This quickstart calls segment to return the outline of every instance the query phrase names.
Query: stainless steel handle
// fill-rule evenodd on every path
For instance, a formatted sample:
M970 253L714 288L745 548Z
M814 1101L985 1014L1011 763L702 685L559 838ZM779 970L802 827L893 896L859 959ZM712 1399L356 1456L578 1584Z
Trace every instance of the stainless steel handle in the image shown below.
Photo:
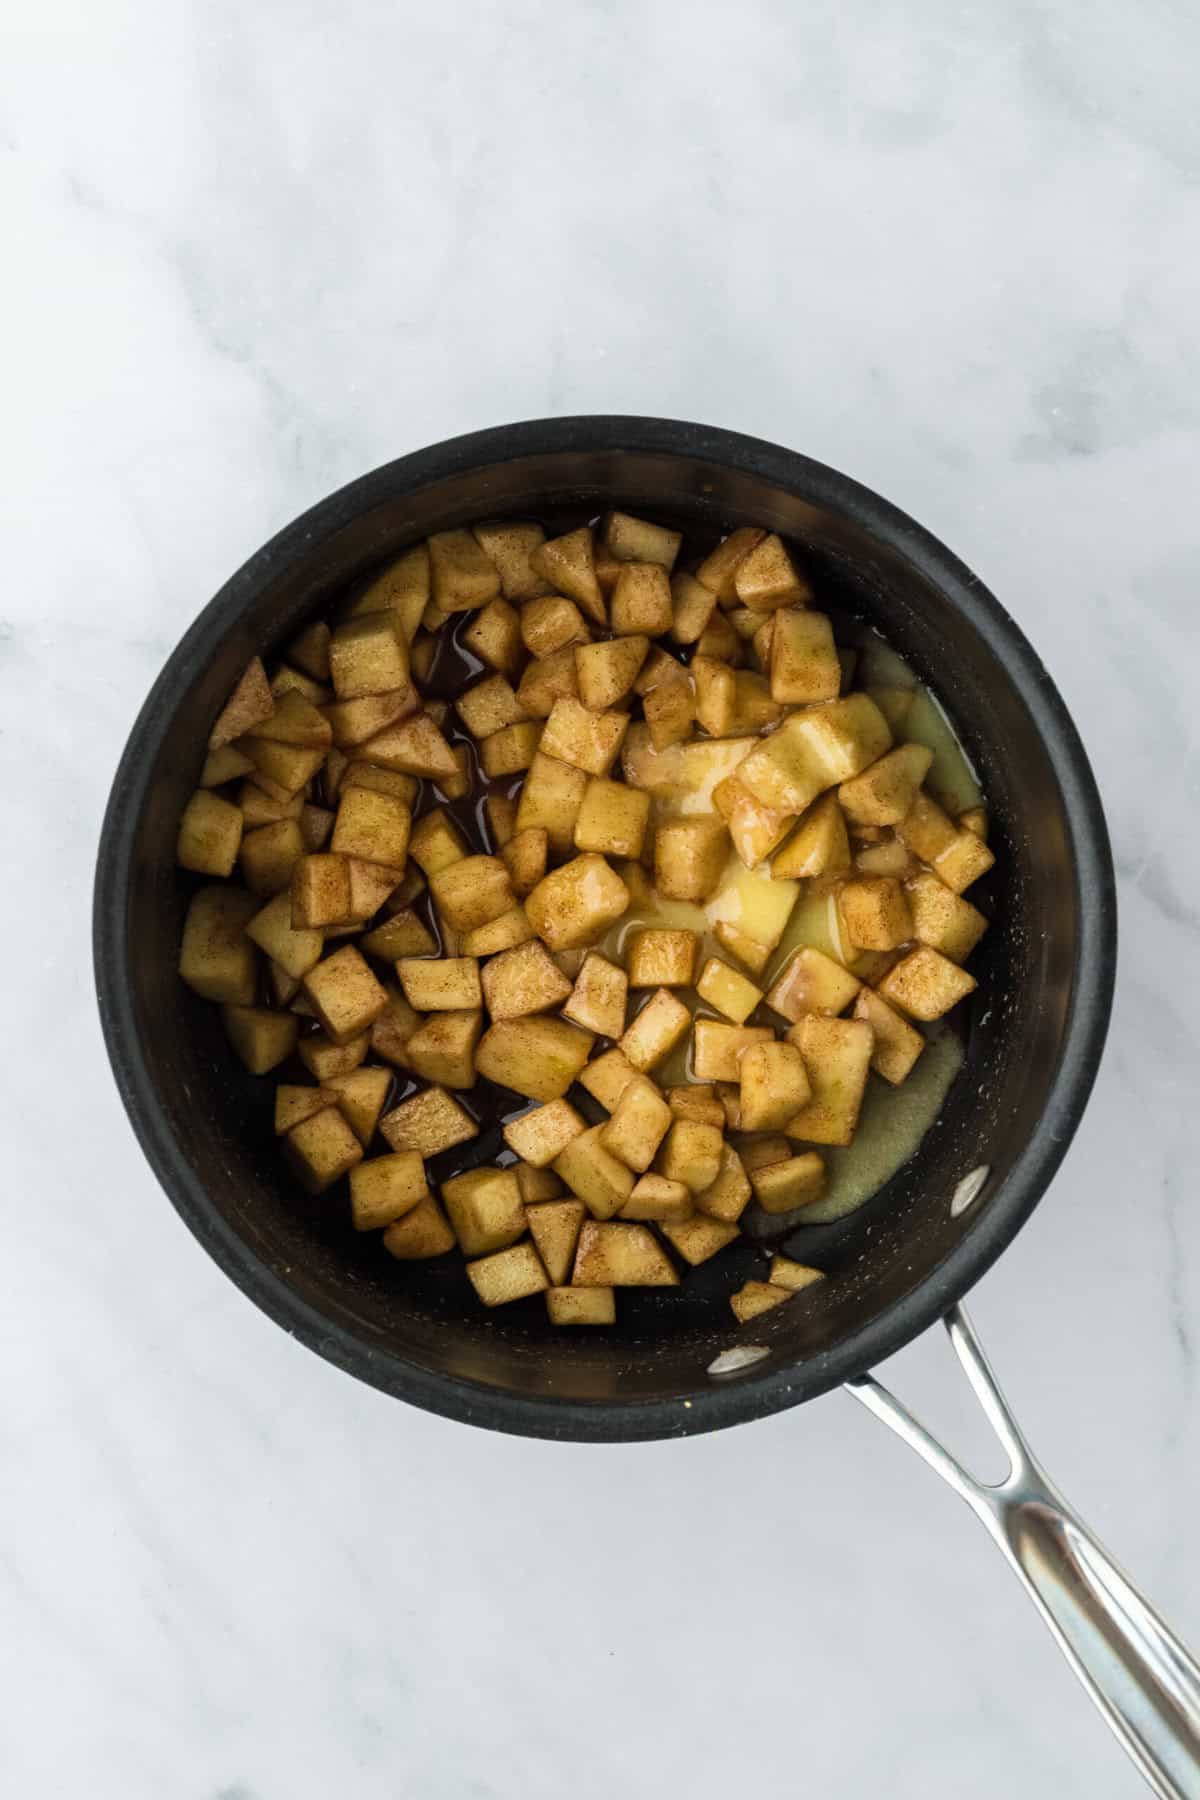
M1008 1476L994 1486L979 1482L871 1375L846 1383L850 1392L915 1450L968 1504L985 1525L1026 1588L1081 1682L1154 1792L1166 1800L1200 1800L1200 1665L1135 1589L1058 1492L1033 1455L1005 1401L965 1312L956 1306L943 1322L983 1409L1010 1459Z

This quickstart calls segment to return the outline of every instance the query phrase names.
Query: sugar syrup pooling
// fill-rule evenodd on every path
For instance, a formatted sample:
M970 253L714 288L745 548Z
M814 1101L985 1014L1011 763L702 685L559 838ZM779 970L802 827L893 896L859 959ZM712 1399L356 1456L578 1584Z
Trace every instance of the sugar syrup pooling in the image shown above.
M636 1332L643 1313L647 1340L662 1336L668 1313L688 1330L715 1322L728 1331L728 1294L743 1278L765 1276L762 1252L751 1239L786 1249L798 1257L818 1254L807 1245L820 1240L822 1265L832 1272L854 1255L850 1215L870 1199L881 1202L887 1181L909 1159L934 1121L962 1059L970 1015L964 1005L934 1035L921 1061L925 1078L906 1094L915 1077L896 1090L871 1077L863 1127L847 1150L821 1149L830 1163L831 1191L781 1247L798 1215L754 1218L756 1204L743 1216L750 1233L708 1263L687 1270L683 1288L667 1295L638 1289L622 1289L622 1311ZM973 774L940 709L854 608L830 603L827 579L819 582L816 605L832 619L838 643L888 659L878 678L916 687L931 722L926 740L958 775L964 792L979 798ZM525 1097L479 1078L469 1094L459 1095L481 1127L477 1139L428 1159L431 1182L439 1183L466 1169L516 1161L501 1136L503 1125L532 1108ZM473 740L451 709L442 728L453 747L466 746L474 782L466 798L447 801L428 780L420 781L413 822L437 806L453 816L474 852L495 849L485 817L488 794L519 792L523 775L491 781L483 773ZM421 687L423 698L452 702L474 678L491 672L461 641L473 614L452 617L441 630L436 661ZM652 897L646 904L635 904L597 949L617 955L633 929L648 924L685 926L700 933L703 958L722 949L711 937L712 911ZM443 1258L419 1266L421 1276L482 1319L459 1258ZM691 1072L679 1050L654 1072L660 1086L687 1080ZM784 938L760 980L765 990L796 944L813 939ZM608 1116L577 1084L568 1097L591 1124ZM387 1106L392 1108L424 1085L397 1071ZM725 534L686 532L687 552L701 555ZM442 945L427 888L413 904ZM542 521L552 533L596 521L542 514ZM395 1284L406 1287L417 1265L397 1265L382 1257ZM689 989L683 997L697 1016L720 1017ZM340 1230L335 1235L362 1255L363 1236ZM506 1307L506 1325L513 1326L529 1302ZM750 1022L774 1017L764 1006ZM675 648L682 661L690 660L691 648ZM331 1224L328 1210L321 1215L326 1230ZM598 1038L597 1054L609 1043Z

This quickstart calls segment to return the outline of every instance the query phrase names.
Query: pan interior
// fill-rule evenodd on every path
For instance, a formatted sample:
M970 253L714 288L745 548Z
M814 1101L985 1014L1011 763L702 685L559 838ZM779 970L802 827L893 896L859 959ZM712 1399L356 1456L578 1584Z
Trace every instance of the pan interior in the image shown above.
M771 1365L793 1369L799 1398L836 1380L837 1353L852 1337L901 1314L969 1234L991 1228L1000 1247L1037 1195L1011 1198L1065 1049L1078 956L1082 904L1068 810L1052 754L1030 711L1028 674L1017 680L996 637L969 621L961 603L971 578L932 562L921 533L909 545L890 512L880 525L860 489L832 500L820 482L781 481L701 455L559 449L488 462L403 491L374 493L338 518L338 497L324 505L325 525L297 541L294 528L232 581L174 656L140 721L112 803L127 808L130 843L122 958L136 1046L111 1043L131 1112L153 1110L158 1170L184 1215L237 1280L278 1316L294 1308L302 1335L365 1377L403 1394L407 1371L474 1384L487 1395L569 1403L682 1401L712 1388L711 1359L737 1341L767 1346ZM963 1068L918 1152L870 1203L836 1224L799 1231L787 1247L836 1278L739 1333L728 1314L728 1293L763 1262L748 1243L690 1274L681 1290L623 1294L614 1331L552 1333L536 1300L481 1316L458 1259L400 1265L346 1227L339 1203L304 1202L281 1164L260 1085L234 1067L214 1009L185 992L174 971L188 884L172 867L175 831L212 717L251 653L269 654L366 571L427 532L495 515L575 521L616 504L707 534L756 523L799 541L814 566L821 598L877 627L935 690L979 773L988 801L998 862L983 904L996 920L972 966L981 984ZM956 1211L952 1197L982 1165L991 1171L973 1205Z

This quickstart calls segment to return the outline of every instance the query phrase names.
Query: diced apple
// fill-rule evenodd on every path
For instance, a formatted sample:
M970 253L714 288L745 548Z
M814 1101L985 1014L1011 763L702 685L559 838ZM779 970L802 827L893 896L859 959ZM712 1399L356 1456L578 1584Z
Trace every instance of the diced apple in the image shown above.
M846 882L839 893L838 902L843 929L850 944L859 949L887 951L894 949L911 940L914 934L912 913L905 890L895 877L858 877Z
M691 1023L691 1014L686 1006L667 989L658 989L641 1009L621 1037L619 1048L630 1064L640 1072L645 1073L658 1066L684 1037ZM698 1069L697 1075L704 1078Z
M744 1324L788 1301L791 1296L788 1290L775 1286L771 1283L750 1279L729 1297L731 1308L738 1322Z
M575 1287L677 1286L678 1274L646 1225L621 1221L601 1223L591 1219L582 1226L574 1264L572 1283Z
M613 1217L628 1198L634 1185L634 1174L601 1140L605 1126L596 1126L574 1137L557 1156L552 1166L571 1191L584 1202L593 1218L603 1220ZM579 1279L577 1262L575 1280Z
M420 1078L449 1089L468 1091L474 1086L476 1075L475 1053L482 1029L483 1015L479 1008L435 1013L424 1018L403 1047L407 1066Z
M782 1214L810 1204L822 1197L826 1183L826 1172L822 1157L816 1152L806 1152L762 1166L751 1173L750 1178L756 1200L765 1212L772 1215Z
M582 607L592 619L603 626L606 617L603 597L597 577L593 538L590 527L582 528L548 541L531 552L530 563L533 570L547 581L556 592L568 596Z
M737 1026L720 1021L699 1018L695 1021L692 1050L692 1072L697 1080L740 1083L740 1060L743 1053L753 1044L773 1041L774 1034L770 1027Z
M182 936L179 971L184 982L203 998L222 1004L251 1005L255 996L255 948L245 929L259 909L259 899L236 887L224 884L200 888L190 901Z
M250 732L271 716L275 708L275 701L260 658L256 657L250 661L213 726L208 741L208 749L215 751Z
M192 872L226 879L234 869L242 839L244 819L239 807L203 787L192 794L181 816L176 847L176 861L180 866Z
M540 942L533 940L494 957L484 965L481 985L492 1019L512 1019L542 1012L561 1006L571 993L571 985Z
M437 1203L429 1196L385 1228L382 1237L383 1247L398 1260L423 1260L442 1255L456 1247L456 1238L453 1230Z
M494 1022L478 1046L475 1059L478 1073L488 1080L534 1099L548 1101L562 1097L585 1065L592 1043L591 1035L559 1019L531 1016Z
M516 820L517 831L538 827L546 830L551 854L559 856L568 855L573 847L575 826L588 782L586 773L539 750L534 758L522 787Z
M698 1266L737 1240L740 1234L738 1224L709 1216L702 1212L695 1212L690 1218L680 1221L663 1221L660 1227L663 1234L682 1258L691 1266Z
M639 1072L619 1048L613 1048L586 1064L579 1076L580 1085L610 1113L614 1111L627 1084L638 1077Z
M648 928L631 933L625 947L629 986L633 988L688 987L694 983L699 940L695 932L682 929Z
M594 943L629 908L629 889L601 855L586 852L546 876L526 899L526 912L535 931L552 950L563 950Z
M533 1108L502 1128L505 1142L522 1160L534 1168L547 1168L573 1139L586 1129L585 1121L567 1100L561 1098Z
M988 920L977 908L947 887L935 873L921 871L905 884L913 922L913 934L918 942L928 945L955 962L964 963L987 929Z
M547 1289L549 1285L544 1269L533 1243L523 1242L467 1263L467 1274L480 1300L487 1308L511 1303Z
M494 565L500 577L501 591L506 601L534 597L546 591L547 583L532 567L531 558L545 543L545 534L540 524L530 521L498 521L481 523L472 527L472 533L483 552Z
M466 1171L441 1183L441 1199L453 1226L460 1247L466 1256L475 1257L503 1248L519 1239L526 1231L526 1218L515 1173L510 1169L480 1167Z
M483 855L464 857L430 875L430 888L439 912L454 931L465 932L487 924L512 908L515 901L508 870L499 858Z
M669 632L673 621L672 595L667 572L659 563L629 562L623 565L616 582L610 604L612 630L616 636L644 635L656 638Z
M740 1059L740 1129L750 1132L783 1130L811 1098L811 1090L802 1055L794 1045L784 1042L762 1042L748 1047Z
M560 1287L568 1281L581 1228L587 1216L587 1209L579 1199L571 1198L526 1205L526 1216L530 1231L551 1283Z
M919 945L894 966L879 984L879 993L887 1001L919 1021L930 1022L942 1016L961 1000L975 990L977 983L969 974L936 950L926 945Z
M762 991L741 974L715 956L707 961L696 984L699 996L737 1025L742 1025L763 999Z
M868 1075L874 1042L872 1029L863 1019L839 1019L808 1013L788 1032L789 1040L801 1051L812 1092L811 1099L789 1122L786 1133L794 1139L829 1145L846 1145L853 1139Z
M635 859L641 856L649 820L650 795L620 782L600 777L588 780L574 824L574 845L578 850Z
M232 1046L247 1070L254 1075L265 1074L285 1060L295 1049L298 1037L299 1021L293 1014L274 1011L265 1007L236 1004L224 1007L222 1017L226 1032Z
M339 1110L333 1106L318 1112L294 1127L282 1140L284 1154L303 1185L310 1194L317 1195L323 1192L361 1161L363 1153L361 1145Z
M841 668L833 636L832 623L826 615L812 611L789 608L774 613L770 638L770 692L777 702L805 705L837 699L841 689Z
M698 816L667 820L656 829L654 847L655 884L663 898L700 902L712 895L721 878L728 852L728 837L723 822L709 816Z
M628 1168L642 1174L649 1168L672 1123L671 1111L652 1082L644 1078L627 1084L610 1119L599 1128L598 1142Z
M595 952L589 951L584 958L570 995L562 1008L563 1016L599 1036L616 1040L624 1032L628 989L628 979L625 970Z
M854 1016L865 1021L875 1033L870 1067L891 1085L898 1085L906 1079L925 1046L925 1040L915 1029L877 994L864 986L855 1001Z
M362 1161L350 1170L351 1215L354 1229L363 1231L387 1227L429 1197L423 1160L416 1151L404 1151Z
M479 1136L479 1126L463 1106L441 1087L431 1086L412 1096L384 1116L380 1122L381 1132L393 1150L414 1149L427 1159Z

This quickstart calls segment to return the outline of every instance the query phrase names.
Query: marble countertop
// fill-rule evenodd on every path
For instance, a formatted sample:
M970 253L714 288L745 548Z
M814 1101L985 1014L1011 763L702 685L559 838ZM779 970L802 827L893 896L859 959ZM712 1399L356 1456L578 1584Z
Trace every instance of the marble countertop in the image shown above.
M280 525L332 487L407 449L488 423L563 412L624 411L692 417L770 437L848 470L919 518L978 570L1030 633L1060 683L1096 763L1120 866L1123 936L1113 1034L1091 1108L1051 1195L972 1301L975 1318L1034 1443L1090 1521L1184 1633L1200 1642L1200 1565L1195 1546L1200 1227L1191 1162L1200 948L1197 730L1200 392L1195 9L1173 0L1118 7L770 3L390 7L50 0L9 21L0 84L0 178L5 206L0 643L7 876L1 885L6 1033L3 1470L0 1486L0 1769L13 1796L145 1800L608 1800L613 1793L916 1799L1142 1791L968 1511L844 1395L713 1439L598 1450L500 1439L406 1409L343 1376L277 1331L205 1258L157 1189L118 1106L95 1019L89 949L90 872L107 786L135 709L179 634L226 575ZM975 1429L943 1343L927 1340L901 1356L894 1380L952 1432Z

